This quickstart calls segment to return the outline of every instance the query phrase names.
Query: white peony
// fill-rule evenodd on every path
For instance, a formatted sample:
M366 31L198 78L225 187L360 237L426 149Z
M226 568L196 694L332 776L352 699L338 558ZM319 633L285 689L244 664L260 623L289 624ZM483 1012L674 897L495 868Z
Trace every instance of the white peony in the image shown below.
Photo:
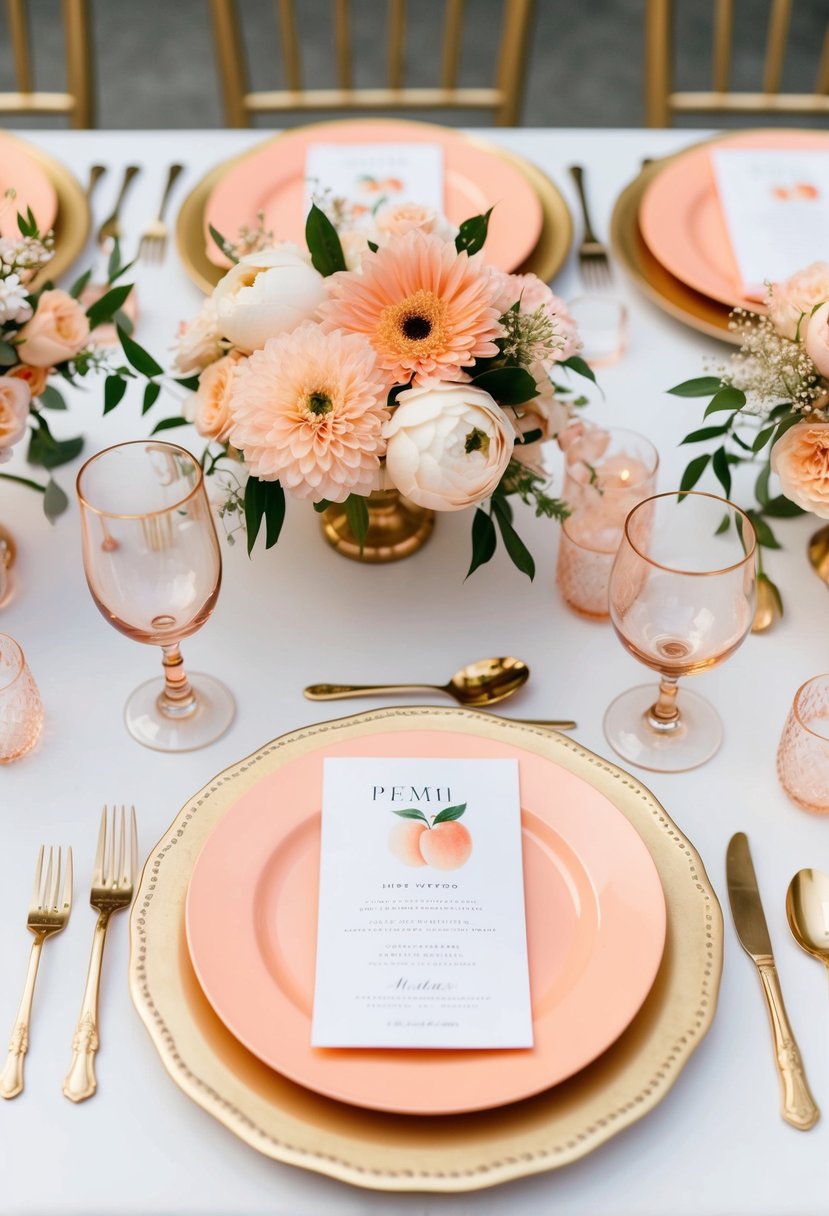
M401 493L416 504L439 511L463 509L489 496L497 486L512 456L516 436L514 428L506 414L489 393L470 384L442 382L417 386L401 393L391 420L385 424L383 432L387 440L386 465L388 476Z
M277 248L255 252L245 256L230 269L214 290L213 299L216 309L216 322L219 333L242 351L249 352L263 348L268 338L293 330L302 322L313 318L326 296L323 276L312 266L308 255L293 245L284 245Z

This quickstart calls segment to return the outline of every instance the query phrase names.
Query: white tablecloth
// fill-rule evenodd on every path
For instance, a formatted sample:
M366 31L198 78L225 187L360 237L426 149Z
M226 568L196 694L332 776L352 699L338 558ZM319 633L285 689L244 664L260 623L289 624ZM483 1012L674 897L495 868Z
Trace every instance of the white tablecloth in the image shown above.
M60 1095L94 926L86 896L101 804L124 800L138 807L142 853L146 854L188 796L222 768L278 734L323 716L300 693L309 680L445 679L462 661L497 653L516 653L532 664L532 682L506 711L517 716L575 716L583 744L603 753L602 712L616 694L646 677L606 626L587 623L566 612L554 588L556 529L547 522L520 518L540 570L532 586L500 556L464 584L470 520L464 513L440 518L429 546L414 560L375 569L344 561L323 545L313 511L294 503L278 549L249 562L241 545L225 550L225 580L215 616L183 649L187 663L225 679L238 699L238 717L227 737L200 753L167 756L139 748L121 726L122 704L133 687L159 670L157 651L127 641L102 621L84 585L75 505L53 529L42 516L39 496L0 481L0 516L20 540L16 596L0 614L0 629L19 638L47 705L44 735L31 756L0 771L0 1033L12 1022L31 941L23 925L36 849L41 840L75 846L76 903L68 930L44 949L23 1096L0 1106L0 1211L35 1213L187 1212L206 1213L501 1213L616 1214L825 1213L827 1208L829 1117L805 1135L781 1122L767 1020L756 975L737 943L725 906L725 961L719 1011L712 1030L662 1104L650 1116L574 1166L498 1189L457 1197L391 1196L364 1192L262 1158L193 1105L169 1079L131 1005L127 987L127 917L112 922L103 977L98 1095L77 1108ZM730 661L694 684L720 708L727 734L720 755L695 773L644 778L698 848L724 904L724 850L731 832L744 828L750 838L787 1002L816 1098L829 1110L829 1011L824 973L791 941L783 901L789 877L801 866L829 867L829 824L793 808L777 786L774 761L778 737L792 694L804 679L827 668L828 593L807 566L804 545L814 521L801 520L778 527L787 549L767 561L786 589L787 617L770 635L751 638ZM662 452L661 489L675 487L687 454L676 443L699 417L699 405L665 395L669 385L702 372L705 358L722 359L725 348L669 320L637 294L616 271L616 289L631 306L627 357L600 376L606 397L592 405L592 417L649 433ZM93 161L111 168L94 197L97 219L108 213L125 163L144 166L125 209L126 254L157 204L168 163L186 162L174 205L211 165L261 139L261 132L34 133L31 140L62 159L83 181ZM606 235L613 200L646 156L661 155L699 137L693 132L524 130L487 134L540 164L576 204L566 165L583 163L599 232ZM179 320L193 314L201 299L170 250L163 267L138 267L139 339L156 354L167 355ZM101 389L72 397L72 415L50 415L56 434L87 433L87 451L146 433L138 389L104 422ZM565 298L581 293L574 254L555 285ZM57 473L70 493L76 466ZM179 412L170 397L152 415ZM344 704L342 713L379 702Z

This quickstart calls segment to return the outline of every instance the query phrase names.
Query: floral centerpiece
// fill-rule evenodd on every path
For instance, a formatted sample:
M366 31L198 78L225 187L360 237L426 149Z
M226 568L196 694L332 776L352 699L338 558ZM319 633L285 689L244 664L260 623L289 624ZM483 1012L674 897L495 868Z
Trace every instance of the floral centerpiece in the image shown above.
M682 443L714 446L688 463L680 487L690 491L710 466L726 497L731 495L733 470L743 465L759 464L754 486L755 505L747 510L757 533L760 587L771 594L778 612L782 612L781 593L762 568L760 550L780 548L770 521L810 512L829 520L829 262L816 262L781 283L768 284L766 315L734 309L729 325L740 334L741 348L717 374L686 381L669 391L684 397L710 397L703 416L711 422L687 435ZM777 476L781 493L773 494L770 486L772 473Z
M0 465L9 461L14 447L28 437L26 461L49 472L46 482L0 470L0 479L16 482L42 493L45 514L53 521L67 506L67 496L51 475L52 470L76 458L83 448L83 436L60 439L53 435L47 414L68 408L57 384L74 384L94 373L105 375L104 413L111 411L123 397L130 379L145 377L144 408L149 410L162 389L156 379L164 370L131 338L132 324L127 311L132 285L117 283L131 267L122 263L117 243L111 255L105 285L91 286L91 270L81 275L68 292L54 287L46 276L55 245L53 232L41 233L30 209L26 216L18 215L18 237L0 237ZM114 324L123 358L96 340L103 326ZM9 202L15 197L12 190L6 195Z
M233 264L195 319L181 330L175 359L179 374L198 376L198 386L182 417L163 420L164 428L190 421L209 442L203 462L207 474L225 472L224 498L220 511L226 521L244 518L250 552L264 521L266 548L277 542L285 518L286 496L309 501L329 519L343 520L361 550L369 533L372 506L378 497L396 495L422 513L473 508L471 572L493 556L499 535L514 565L532 578L535 562L514 526L512 501L529 503L540 517L562 518L567 508L552 495L538 459L539 444L563 428L578 397L551 378L563 369L593 378L581 357L575 326L561 301L534 275L507 275L487 266L482 255L489 215L470 218L454 235L434 213L408 203L377 215L371 228L353 227L337 209L312 205L305 229L307 248L273 241L262 229L243 232L240 245L212 233Z

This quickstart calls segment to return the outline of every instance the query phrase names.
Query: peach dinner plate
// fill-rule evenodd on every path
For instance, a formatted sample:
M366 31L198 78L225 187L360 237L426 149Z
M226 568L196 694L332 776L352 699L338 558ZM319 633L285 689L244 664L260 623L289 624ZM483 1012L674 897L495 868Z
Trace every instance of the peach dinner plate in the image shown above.
M444 154L445 214L454 225L493 207L486 244L486 261L507 273L521 264L537 245L544 219L541 203L530 182L515 167L469 137L438 126L410 121L368 119L315 124L285 133L262 145L228 172L211 194L204 210L204 228L208 257L218 265L229 265L209 235L210 225L231 241L245 224L255 224L258 212L264 212L264 226L279 239L305 244L305 165L308 148L315 143L390 143L423 142L440 145Z
M662 957L666 928L665 902L657 870L643 840L613 803L590 784L550 760L522 748L459 732L411 729L320 746L263 778L227 811L199 854L189 885L186 909L187 937L195 974L218 1016L238 1040L274 1070L315 1092L358 1106L396 1113L434 1115L486 1109L514 1102L547 1089L582 1069L617 1039L633 1019L652 986ZM310 1041L314 989L323 758L327 756L462 758L516 757L519 761L528 942L534 1033L532 1050L318 1049Z
M58 203L56 191L45 171L29 153L24 143L0 131L0 237L13 238L20 236L17 220L18 211L25 215L30 206L41 231L45 232L53 227L57 215ZM5 198L6 191L12 189L17 193L13 201Z
M779 129L744 131L698 145L672 159L659 171L645 191L639 213L639 225L645 243L660 263L678 280L699 292L730 307L739 306L757 312L759 302L743 296L738 272L716 184L711 154L715 148L757 148L769 151L807 149L829 151L829 132Z

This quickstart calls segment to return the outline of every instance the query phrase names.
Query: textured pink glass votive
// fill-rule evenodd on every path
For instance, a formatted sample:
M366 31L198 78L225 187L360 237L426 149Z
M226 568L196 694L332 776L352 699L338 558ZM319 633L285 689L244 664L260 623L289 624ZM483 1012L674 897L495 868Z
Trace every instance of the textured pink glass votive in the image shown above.
M35 744L39 736L43 720L43 707L38 690L21 649L15 640L8 635L0 634L0 763L8 763L25 755Z
M790 799L802 809L819 814L829 814L829 673L814 677L802 685L796 693L783 730L777 754L777 771L782 787Z

